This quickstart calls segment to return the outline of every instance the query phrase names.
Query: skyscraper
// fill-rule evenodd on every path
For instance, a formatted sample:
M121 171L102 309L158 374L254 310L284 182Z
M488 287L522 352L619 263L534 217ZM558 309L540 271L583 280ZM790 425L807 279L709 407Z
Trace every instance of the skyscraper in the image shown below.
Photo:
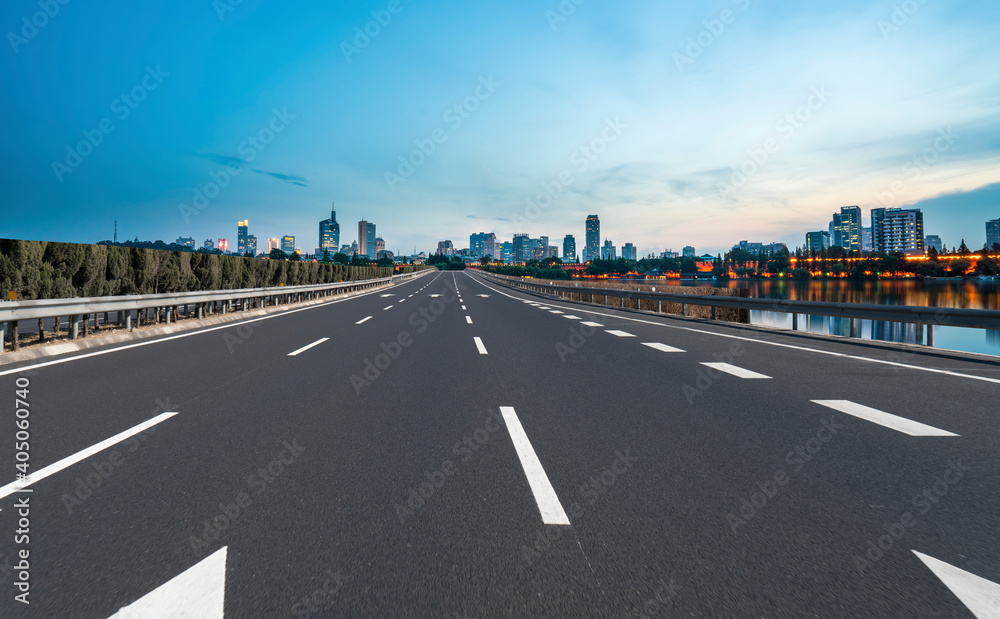
M361 220L358 225L358 241L359 249L358 253L374 260L377 253L375 240L376 238L376 225L365 220Z
M830 246L830 236L828 231L806 232L806 250L817 253Z
M600 235L600 221L598 215L589 215L586 220L586 234L583 260L586 261L601 258Z
M244 255L247 250L248 226L248 220L238 221L237 250L240 255Z
M850 251L862 251L862 212L859 206L841 207L840 213L834 213L831 225L831 244L842 247Z
M375 237L375 245L376 255L377 257L379 252L385 252L385 243L384 239L380 237Z
M601 258L605 260L617 260L617 253L613 242L606 239L602 249Z
M340 241L340 227L336 220L336 215L335 210L331 210L331 218L319 222L319 239L320 259L325 251L329 251L331 255L337 252Z
M693 257L691 258L697 257L696 248L692 246L685 246L682 250L682 257Z
M884 208L876 208L871 210L874 248L877 252L892 252L899 251L909 254L924 254L924 229L922 212L918 209Z
M292 254L295 250L295 237L292 235L286 235L281 238L281 250L287 254Z
M986 221L987 244L991 251L994 245L1000 243L1000 219Z
M257 255L257 237L254 235L248 235L246 241L246 245L244 255L249 253L252 257Z
M486 255L485 248L486 243L497 241L495 233L487 233L481 232L470 235L470 250L475 258L481 257Z
M927 235L925 238L925 246L929 252L932 247L939 253L942 251L943 245L942 241L939 235Z
M576 246L575 237L572 235L565 235L563 243L563 260L567 262L576 261Z
M277 238L268 238L268 252L274 249L280 249L280 240Z
M521 233L513 235L512 251L513 249L513 262L525 262L530 259L529 246L529 235L526 233Z
M637 249L632 243L627 243L622 246L622 258L629 260L638 260Z

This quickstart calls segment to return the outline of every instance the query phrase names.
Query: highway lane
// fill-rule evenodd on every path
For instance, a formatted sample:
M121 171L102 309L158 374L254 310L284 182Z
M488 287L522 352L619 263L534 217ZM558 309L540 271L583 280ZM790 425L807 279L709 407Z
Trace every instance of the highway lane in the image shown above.
M261 322L231 354L222 333L214 332L41 368L35 376L39 424L33 462L48 463L153 416L159 390L177 402L178 415L159 424L103 485L69 514L60 497L102 457L95 456L36 484L34 614L13 606L12 616L51 616L78 608L87 616L108 616L220 548L228 548L227 616L343 615L404 614L447 616L599 615L826 616L962 616L964 607L909 550L916 549L997 581L995 432L984 404L994 384L935 374L932 389L916 370L883 368L882 389L867 386L867 363L750 342L732 364L767 374L770 379L743 379L723 373L689 403L683 385L697 385L698 372L732 345L728 338L635 323L632 316L556 301L546 310L507 297L538 301L537 297L477 283L467 274L440 273L400 286L398 298L369 295ZM953 457L972 468L878 560L859 572L853 560L911 505L912 496L941 476ZM540 502L505 425L497 420L502 405L512 407L571 525L544 525ZM849 397L957 433L960 437L914 437L810 403L810 399L842 398ZM203 536L202 523L230 507L243 490L251 501L224 531L195 551L189 538ZM729 517L780 469L790 478L762 508L735 527ZM788 451L809 444L833 416L837 435L798 468L785 460ZM911 409L923 390L933 411L916 414L889 406L892 390ZM908 361L989 371L985 364L919 356ZM250 487L247 477L270 465L281 473ZM383 358L403 333L413 339L395 359ZM697 324L699 328L762 338L752 330ZM604 322L574 340L570 324ZM0 500L0 525L9 528L9 498ZM665 343L686 352L662 352L642 343ZM690 326L688 321L652 317L654 323ZM802 340L768 333L762 336L799 345ZM1 444L0 462L12 462L8 445ZM412 498L426 479L430 497ZM870 353L838 342L830 349ZM292 457L285 442L302 450Z

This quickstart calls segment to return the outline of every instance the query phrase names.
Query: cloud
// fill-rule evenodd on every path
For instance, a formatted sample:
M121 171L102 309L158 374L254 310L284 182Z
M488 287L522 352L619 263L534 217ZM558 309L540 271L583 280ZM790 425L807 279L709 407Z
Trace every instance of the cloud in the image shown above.
M304 187L308 187L308 179L298 176L256 169L251 170L256 173L271 176L277 179L296 185Z
M193 156L217 163L218 165L231 166L241 168L245 162L243 159L236 157L213 153L195 153Z

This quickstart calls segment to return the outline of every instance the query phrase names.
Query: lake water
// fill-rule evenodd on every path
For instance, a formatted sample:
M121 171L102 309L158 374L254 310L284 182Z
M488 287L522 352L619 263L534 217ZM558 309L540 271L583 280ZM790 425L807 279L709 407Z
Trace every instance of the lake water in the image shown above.
M861 303L1000 310L1000 282L892 280L857 281L845 280L809 280L805 281L783 280L731 280L717 285L735 288L748 288L752 297L774 299ZM1000 355L1000 331L937 326L934 334L936 347L969 352ZM916 325L856 319L856 327L862 338L905 343L922 343L925 336ZM845 318L799 315L799 329L823 334L850 335L850 320ZM792 316L784 313L751 311L751 323L772 326L791 328ZM682 281L681 285L707 285L700 281Z

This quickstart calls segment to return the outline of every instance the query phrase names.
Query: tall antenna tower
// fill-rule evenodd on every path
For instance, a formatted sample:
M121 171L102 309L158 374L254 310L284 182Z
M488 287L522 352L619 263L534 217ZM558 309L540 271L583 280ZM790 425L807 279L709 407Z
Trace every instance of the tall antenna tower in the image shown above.
M115 220L114 231L114 243L117 243L117 220Z

